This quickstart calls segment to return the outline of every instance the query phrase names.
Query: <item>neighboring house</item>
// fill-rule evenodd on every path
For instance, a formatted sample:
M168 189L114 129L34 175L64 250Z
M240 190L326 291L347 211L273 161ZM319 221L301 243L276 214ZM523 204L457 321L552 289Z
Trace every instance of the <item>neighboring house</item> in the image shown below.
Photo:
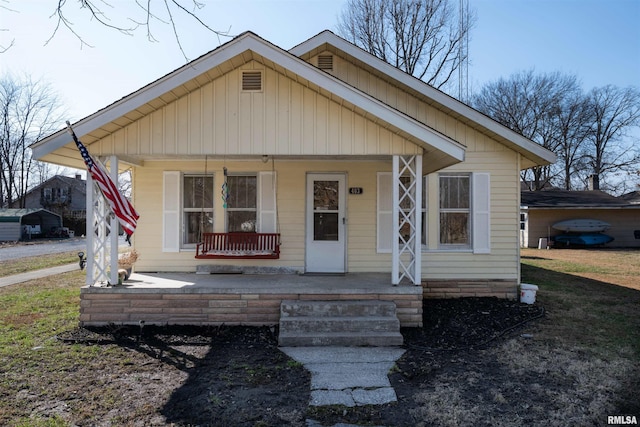
M132 241L140 257L135 266L136 272L194 272L199 268L233 267L306 273L380 273L388 277L388 293L413 292L414 286L390 287L394 284L418 283L427 297L486 295L516 298L520 276L518 219L520 192L519 174L522 169L554 162L554 154L466 105L378 59L326 30L286 52L249 31L75 124L74 129L93 155L127 163L132 169L132 202L141 217ZM222 258L196 258L201 232L231 232L279 233L279 254L265 259L222 249ZM76 168L83 167L79 153L64 129L31 146L37 159ZM420 324L421 303L411 302L413 321L400 318L404 325ZM261 299L260 291L250 295L238 295L227 316L251 298ZM292 283L281 298L293 298L302 291ZM334 290L332 298L354 298L357 292ZM279 312L268 318L254 317L252 323L270 322ZM224 313L208 321L224 320Z
M13 208L43 208L56 213L66 219L84 219L86 216L86 181L82 179L81 175L76 174L74 178L61 175L56 175L37 186L26 193L23 200L14 201L11 206Z
M611 228L603 232L616 240L606 245L613 247L640 247L640 205L632 203L599 190L581 191L574 191L553 189L540 191L523 191L521 197L521 246L526 247L538 247L541 238L548 242L552 242L552 237L564 232L553 229L553 225L562 221L576 219L589 219L603 221L610 224Z
M47 235L52 230L59 230L62 226L62 219L59 215L44 209L39 209L0 209L0 241L9 241L28 240L35 237L39 237Z

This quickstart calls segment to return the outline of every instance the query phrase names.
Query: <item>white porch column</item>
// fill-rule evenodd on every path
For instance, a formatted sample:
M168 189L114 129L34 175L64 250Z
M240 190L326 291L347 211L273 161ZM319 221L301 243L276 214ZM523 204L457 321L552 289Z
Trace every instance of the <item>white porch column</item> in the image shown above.
M110 273L109 282L113 285L118 284L118 250L119 228L119 221L112 212L109 209L110 223L110 235L109 233L110 240L109 244L110 250ZM118 158L113 154L110 158L110 175L113 182L118 186Z
M89 172L87 175L87 238L87 272L86 283L91 286L99 282L104 283L108 282L107 269L107 220L110 210L98 186L91 178Z
M392 236L392 285L398 285L404 277L416 285L421 285L421 254L422 214L422 159L421 155L411 156L397 156L393 157L392 182L392 195L393 199L392 210L393 231Z
M95 211L96 207L93 200L96 198L96 188L90 173L87 172L86 181L86 207L85 222L86 220L85 231L86 247L85 251L86 263L86 285L91 286L95 283L94 269L95 265L95 254L94 250L95 234Z
M400 250L400 240L398 237L400 234L399 211L399 184L400 179L399 170L399 156L394 155L392 161L392 232L391 236L392 240L391 244L392 250L392 283L394 286L399 284L402 277L400 274L399 260Z
M97 283L109 283L113 285L118 284L118 222L98 186L91 177L90 173L87 173L86 226L86 245L87 249L86 284L91 286ZM110 176L117 182L118 168L117 157L111 156L110 160L111 166Z

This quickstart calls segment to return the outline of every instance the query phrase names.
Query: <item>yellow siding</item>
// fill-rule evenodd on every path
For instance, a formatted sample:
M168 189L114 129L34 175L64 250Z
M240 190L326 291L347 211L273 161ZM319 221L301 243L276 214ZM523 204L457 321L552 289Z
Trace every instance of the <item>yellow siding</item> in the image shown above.
M519 209L518 195L519 175L516 153L506 149L501 145L491 141L478 133L470 145L480 148L484 151L468 152L465 162L445 169L440 172L491 172L491 254L474 254L470 251L443 251L438 249L438 227L439 215L437 211L438 201L438 174L430 174L428 180L428 208L428 223L429 249L422 254L422 278L432 280L444 279L449 280L463 279L472 280L504 279L516 280L519 274L518 251Z
M370 94L383 102L432 128L464 145L467 145L467 133L470 128L439 110L426 104L413 95L402 90L395 86L389 84L379 77L334 54L334 70L332 74L338 78L359 89ZM311 64L317 64L317 55L308 59ZM327 51L318 53L320 55L333 53Z
M304 270L305 238L305 192L306 172L345 172L347 176L347 187L362 187L364 191L359 195L347 195L347 268L349 272L391 272L391 254L376 253L376 232L377 172L391 171L391 161L292 161L276 161L279 224L282 237L281 258L277 260L240 260L234 261L246 265L283 266ZM469 251L441 251L437 249L437 183L436 174L429 177L429 205L435 208L429 212L429 250L422 253L423 279L436 280L442 279L493 280L503 279L516 280L518 276L518 238L519 208L517 199L518 177L516 154L508 150L500 150L498 144L484 143L485 148L496 147L496 151L468 153L468 161L444 171L491 172L491 254L474 254ZM135 238L135 246L142 255L136 266L139 271L194 271L198 264L229 264L224 260L195 260L192 248L178 253L161 253L162 243L162 173L165 169L196 173L205 171L204 161L150 162L136 169L135 186L146 190L136 192L135 204L142 217ZM215 228L220 231L224 229L224 210L218 193L222 180L222 167L226 166L230 172L254 172L271 170L271 163L244 161L221 161L208 159L207 170L215 174Z
M347 195L347 216L348 220L347 249L348 268L350 272L376 271L381 272L390 271L390 254L376 254L376 172L391 170L391 160L388 161L276 161L278 213L282 244L280 260L236 260L244 265L287 266L303 270L305 250L305 227L306 173L311 172L345 172L347 176L347 187L363 187L363 195ZM136 192L134 203L141 216L134 240L135 246L142 256L135 266L138 271L195 271L196 266L203 263L230 264L224 260L195 260L195 249L186 249L178 253L162 253L162 175L164 170L178 170L187 173L203 173L205 168L204 161L150 161L135 169L134 186L145 190ZM271 171L271 164L261 162L208 160L207 171L215 174L214 222L217 231L224 230L224 211L219 193L223 175L222 169L225 165L231 173Z
M215 187L219 190L224 164L231 172L271 170L271 164L255 161L220 161L221 156L273 154L283 156L312 156L416 154L420 150L412 143L315 91L257 63L249 63L244 68L264 69L264 91L259 93L240 93L240 70L234 70L158 111L129 125L126 129L92 145L91 149L107 155L118 149L118 154L142 155L148 158L168 156L179 159L198 157L199 161L146 161L143 167L136 167L135 187L145 189L136 193L136 205L142 216L134 243L142 255L136 266L141 271L194 271L198 263L225 264L223 260L194 260L194 250L185 250L179 253L161 253L162 237L159 232L162 227L162 171L204 172L203 154L210 154L207 169L215 173ZM336 56L336 75L350 84L369 92L373 96L467 146L465 161L442 171L485 172L491 173L491 254L474 254L469 251L443 251L438 249L437 174L429 178L429 247L422 255L422 277L427 280L519 280L518 234L519 230L519 158L516 153L466 125ZM348 187L363 187L362 195L347 195L347 269L351 272L391 272L391 254L376 254L376 173L391 171L391 161L313 161L308 158L300 160L276 160L279 223L282 236L281 260L236 260L247 265L285 266L303 269L305 249L305 181L307 172L346 172ZM216 193L215 206L216 230L224 229L224 212L220 198ZM435 159L424 156L425 166Z
M159 110L92 144L89 149L93 154L129 156L140 155L148 157L220 155L346 155L415 154L422 151L415 144L384 129L350 109L270 68L252 62L228 73L181 98L169 103ZM252 92L241 92L240 76L242 71L251 68L264 70L264 91Z

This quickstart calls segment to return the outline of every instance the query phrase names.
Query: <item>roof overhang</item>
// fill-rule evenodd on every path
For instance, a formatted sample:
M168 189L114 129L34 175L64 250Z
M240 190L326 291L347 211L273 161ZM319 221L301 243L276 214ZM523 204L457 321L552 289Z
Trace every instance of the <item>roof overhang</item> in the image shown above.
M465 156L465 147L456 141L324 72L294 55L268 42L248 31L227 43L97 112L75 123L73 127L79 138L87 145L116 131L207 83L221 74L250 60L258 60L298 81L303 81L328 97L352 108L368 119L383 125L421 147L425 155L434 159L425 170L425 174L462 161ZM33 144L32 148L34 157L40 160L72 167L83 168L83 163L66 129L61 130ZM131 164L142 164L139 159L125 159L119 159Z

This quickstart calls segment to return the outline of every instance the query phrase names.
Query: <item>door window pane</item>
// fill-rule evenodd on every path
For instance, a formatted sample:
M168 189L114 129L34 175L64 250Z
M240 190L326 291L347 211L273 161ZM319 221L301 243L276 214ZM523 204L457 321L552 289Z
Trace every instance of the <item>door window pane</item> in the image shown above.
M314 212L314 241L338 241L338 229L339 217L338 213L318 212Z
M314 182L314 202L313 206L314 212L314 240L319 241L338 241L339 205L339 181L329 180L318 180Z
M314 181L314 211L322 210L337 211L339 208L339 181Z

